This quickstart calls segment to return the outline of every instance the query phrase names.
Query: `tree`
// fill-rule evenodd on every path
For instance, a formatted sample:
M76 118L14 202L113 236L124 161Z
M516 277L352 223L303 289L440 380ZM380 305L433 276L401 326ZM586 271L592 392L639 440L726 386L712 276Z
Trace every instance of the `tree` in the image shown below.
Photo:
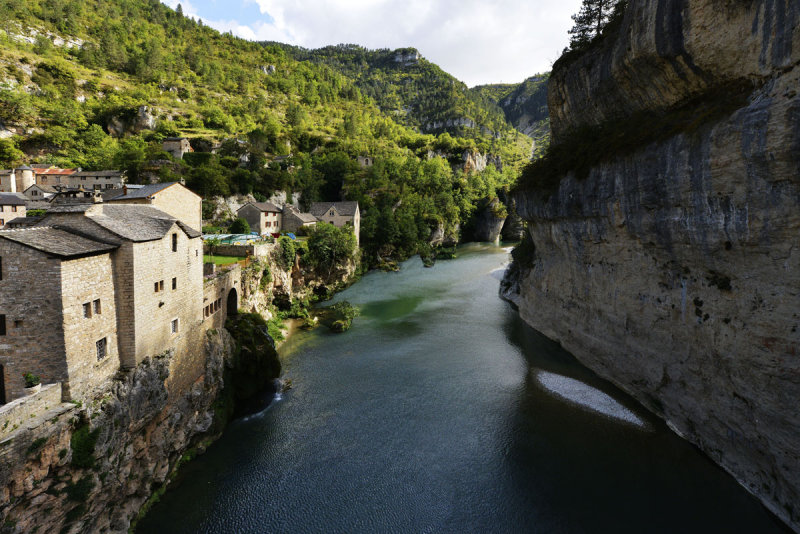
M331 224L319 221L314 228L310 230L310 234L308 242L308 253L304 256L314 268L327 271L329 277L335 268L353 257L356 249L356 238L350 227L338 228Z
M0 164L12 166L14 164L22 160L24 153L17 148L14 142L10 139L0 139Z
M572 29L568 32L571 36L570 46L573 50L582 48L589 44L592 40L599 35L608 22L616 4L620 2L613 0L583 0L580 12L571 17L575 24Z
M232 223L229 229L232 234L249 234L251 230L249 223L243 217L239 217Z

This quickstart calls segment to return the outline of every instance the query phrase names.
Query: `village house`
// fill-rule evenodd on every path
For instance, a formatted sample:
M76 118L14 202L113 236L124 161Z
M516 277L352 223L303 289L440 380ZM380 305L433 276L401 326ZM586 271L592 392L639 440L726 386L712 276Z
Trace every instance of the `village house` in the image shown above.
M360 231L360 212L358 202L354 201L342 201L338 202L313 202L310 211L318 220L332 224L337 227L343 227L348 226L352 228L358 244Z
M189 152L193 152L189 139L185 137L170 137L163 140L162 145L163 150L171 154L176 159L182 159L185 153Z
M248 223L252 232L256 232L259 234L267 234L280 232L282 228L282 209L270 202L258 202L246 204L237 211L237 216L245 219Z
M56 187L47 185L34 184L22 191L26 198L33 201L40 201L47 200L53 197L58 191Z
M13 192L24 192L33 185L48 187L58 186L75 188L80 187L95 190L102 190L122 187L125 182L124 172L116 170L86 171L79 169L67 169L41 164L36 164L32 166L22 166L15 169L0 170L0 191ZM14 177L14 184L11 183L11 177Z
M282 210L282 231L289 232L298 233L301 228L314 226L318 221L316 217L309 213L303 213L293 206L287 203Z
M83 186L88 189L103 190L121 188L125 182L124 172L116 170L88 171L79 171L64 178L61 183L68 186L73 187Z
M117 204L145 204L155 207L184 222L194 229L199 231L202 227L202 197L194 193L178 182L150 184L138 187L123 186L122 189L105 192L103 196L105 202Z
M26 216L26 198L21 193L0 193L0 230L11 221L17 218L21 218Z
M195 335L204 319L201 235L186 223L150 205L97 203L55 205L33 227L0 231L0 400L6 402L25 395L23 373L39 375L44 384L62 382L62 400L81 400L120 369L128 369L167 350L188 351L190 336Z

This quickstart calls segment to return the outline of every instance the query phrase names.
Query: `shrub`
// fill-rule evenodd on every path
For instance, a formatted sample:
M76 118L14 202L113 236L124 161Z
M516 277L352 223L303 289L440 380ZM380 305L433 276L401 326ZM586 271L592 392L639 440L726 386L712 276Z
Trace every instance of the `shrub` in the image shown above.
M237 234L246 234L250 233L251 229L249 223L243 218L239 217L231 224L230 229L230 233Z
M79 468L89 468L93 467L95 462L94 453L95 446L99 435L100 429L98 428L90 432L88 424L77 429L73 434L70 441L70 446L72 450L72 465Z
M41 383L40 377L32 373L24 373L23 378L25 382L25 387L28 388L33 387Z
M276 262L281 269L285 271L290 269L294 264L296 252L296 248L294 240L287 236L281 236L278 241L279 247L276 252L277 252Z

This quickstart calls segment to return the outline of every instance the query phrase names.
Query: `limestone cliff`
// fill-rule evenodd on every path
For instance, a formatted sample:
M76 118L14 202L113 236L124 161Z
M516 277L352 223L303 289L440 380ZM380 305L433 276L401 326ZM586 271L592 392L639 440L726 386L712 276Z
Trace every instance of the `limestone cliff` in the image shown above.
M501 287L530 325L559 341L581 361L628 392L667 421L674 430L697 445L796 530L800 531L800 412L795 408L800 394L800 150L800 6L795 0L687 0L681 1L645 0L629 4L618 32L580 58L557 63L550 79L549 107L555 145L573 142L577 131L648 112L669 121L670 109L698 102L688 115L694 121L678 130L592 161L586 174L564 170L554 187L538 188L535 180L524 184L515 194L518 212L528 223L529 240ZM721 114L707 114L708 95L737 80L748 80L751 90L741 104Z

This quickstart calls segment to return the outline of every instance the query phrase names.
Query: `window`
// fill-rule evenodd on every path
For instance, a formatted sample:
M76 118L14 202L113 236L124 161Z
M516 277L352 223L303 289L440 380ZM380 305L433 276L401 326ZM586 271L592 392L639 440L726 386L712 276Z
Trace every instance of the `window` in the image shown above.
M330 212L330 216L332 217L334 216L334 212L333 208Z
M94 314L101 314L101 303L99 299L97 299L93 301L93 310Z
M96 342L96 349L97 361L102 361L106 357L107 353L107 342L106 338L102 338Z
M177 233L173 233L172 236L172 250L173 252L177 252L178 248L178 237Z
M0 227L4 226L5 223L3 219L0 219Z
M174 334L178 332L178 319L173 319L171 322L170 326L170 330L172 334Z
M176 290L177 288L177 278L175 277L173 278L172 279L172 290Z
M0 315L0 336L5 336L6 334L6 316L4 315Z
M164 290L164 282L162 279L161 281L155 282L154 285L154 290L155 292L159 292Z
M159 290L159 286L158 282L155 282L154 285L154 292L158 292Z
M11 207L11 211L13 212L17 212L17 205L16 207L15 205Z
M89 302L83 304L83 314L84 318L91 318L92 316L91 303L87 303Z

